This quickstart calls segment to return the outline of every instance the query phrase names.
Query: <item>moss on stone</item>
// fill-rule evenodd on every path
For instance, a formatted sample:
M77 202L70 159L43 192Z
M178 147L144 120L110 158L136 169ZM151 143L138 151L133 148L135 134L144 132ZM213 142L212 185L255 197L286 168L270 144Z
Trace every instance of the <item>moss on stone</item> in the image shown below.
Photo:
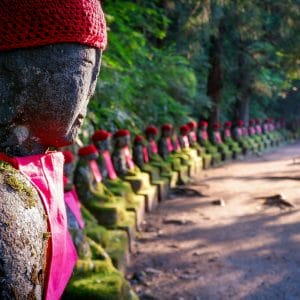
M33 188L20 179L20 175L17 170L7 163L1 161L0 164L0 172L4 174L4 178L3 176L4 183L11 187L12 189L16 191L24 202L25 204L25 208L29 209L35 207L37 204L37 202Z
M63 295L62 299L70 299L74 300L81 299L114 300L133 300L136 295L131 291L128 283L120 272L115 269L109 260L83 261L79 260L76 267L76 272L70 281Z
M128 236L125 231L115 230L111 230L110 233L108 244L106 248L107 253L108 253L111 258L114 265L114 266L118 268L122 264L124 259L126 260L129 242L128 240Z
M101 244L102 246L106 247L110 233L109 232L105 227L98 225L94 225L90 226L88 225L84 228L84 232L86 235L97 243Z

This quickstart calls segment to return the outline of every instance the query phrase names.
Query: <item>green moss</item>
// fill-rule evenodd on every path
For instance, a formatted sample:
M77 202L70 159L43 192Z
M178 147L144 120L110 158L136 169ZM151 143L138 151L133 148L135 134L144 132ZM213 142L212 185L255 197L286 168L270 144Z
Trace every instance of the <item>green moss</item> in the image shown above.
M44 240L48 240L51 236L51 232L44 232L43 234L43 238Z
M29 186L23 181L19 178L18 174L19 175L17 170L12 167L12 166L5 162L0 162L0 172L5 174L3 179L5 184L9 185L13 190L17 191L20 196L23 200L25 204L25 208L29 209L35 207L37 204L37 202L33 188Z
M76 266L76 270L74 275L71 279L63 295L62 299L70 299L74 300L81 299L116 300L133 300L136 295L131 291L128 283L120 272L115 269L109 260L102 261L102 260L85 261L79 260Z
M128 285L120 274L116 272L112 272L104 275L102 273L85 276L77 277L72 278L64 294L62 299L71 299L73 300L82 299L113 300L130 299L128 294L130 293Z
M91 239L88 239L88 241L90 248L92 252L92 258L98 260L105 260L109 259L109 257L105 250L103 249L101 245L97 244L96 242Z
M84 232L86 235L97 243L98 243L106 247L110 233L108 231L105 227L98 225L95 225L91 226L87 226L85 227Z
M128 245L129 241L128 242L128 237L125 231L116 230L114 231L110 231L110 235L108 243L106 250L109 255L110 256L115 267L122 265L123 260L126 259L128 249Z

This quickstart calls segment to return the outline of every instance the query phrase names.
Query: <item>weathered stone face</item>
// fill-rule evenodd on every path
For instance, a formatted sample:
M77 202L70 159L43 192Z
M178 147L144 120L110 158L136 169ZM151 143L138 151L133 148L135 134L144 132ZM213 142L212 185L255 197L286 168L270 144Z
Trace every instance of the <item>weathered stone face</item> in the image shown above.
M101 152L107 151L111 151L111 137L108 137L107 139L100 141L98 141L94 142L95 145L97 149Z
M20 49L13 51L0 53L0 151L9 153L16 152L24 156L24 148L29 148L28 144L40 144L44 147L55 146L63 146L72 143L85 116L88 102L95 89L96 81L99 71L101 54L100 50L77 44L59 44L29 49Z

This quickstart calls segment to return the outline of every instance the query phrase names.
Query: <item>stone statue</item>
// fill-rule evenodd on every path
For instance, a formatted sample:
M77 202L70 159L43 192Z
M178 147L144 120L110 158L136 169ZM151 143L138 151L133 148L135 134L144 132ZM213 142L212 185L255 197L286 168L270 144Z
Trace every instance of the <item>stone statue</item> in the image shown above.
M101 51L105 46L106 39L104 18L99 2L95 0L79 1L50 2L45 0L16 1L4 0L0 2L0 96L0 198L4 200L0 204L0 299L59 299L71 274L76 257L67 232L65 208L63 200L63 156L59 153L47 152L49 147L60 147L72 143L83 120L88 102L94 91L100 66ZM55 267L61 263L63 270L59 275ZM66 248L59 246L58 241L65 241ZM59 226L54 225L55 218L60 218Z

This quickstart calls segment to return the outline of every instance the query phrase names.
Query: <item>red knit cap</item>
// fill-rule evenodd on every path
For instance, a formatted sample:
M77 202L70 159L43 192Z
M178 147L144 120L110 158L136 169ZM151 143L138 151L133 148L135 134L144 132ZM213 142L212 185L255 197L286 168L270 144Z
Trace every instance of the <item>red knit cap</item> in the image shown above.
M165 124L161 126L161 130L164 131L171 131L173 127L171 124Z
M95 131L93 135L92 136L92 141L94 142L106 140L107 138L111 136L111 133L105 130L100 129L100 130Z
M72 152L68 150L66 150L62 152L64 156L64 162L68 164L69 163L73 162L74 160L74 156Z
M203 120L199 122L199 127L203 127L207 128L208 126L208 122Z
M98 154L98 151L94 145L87 145L89 146L85 146L79 149L78 154L78 155L82 157L82 156L86 156L92 154Z
M101 8L100 1L96 0L33 0L20 1L16 0L0 0L0 51L13 50L11 49L35 47L64 42L84 44L92 47L104 49L107 42L105 18Z
M139 135L137 135L136 137L135 135L134 143L137 143L145 141L144 140L143 136Z
M122 129L118 130L118 131L114 133L114 138L124 137L125 136L129 136L130 134L131 133L127 130L125 129Z
M213 130L217 130L221 128L221 127L220 123L216 122L213 124Z
M232 124L232 122L230 121L226 121L224 124L225 127L227 128L231 128Z
M249 123L251 126L255 125L255 121L256 120L252 119L249 121Z
M241 126L245 125L244 124L243 120L238 120L237 123L237 125L241 127Z
M180 128L180 133L183 134L187 134L189 131L189 126L187 125L182 125Z
M196 129L197 125L197 122L193 121L188 122L186 125L190 128L188 129L192 130Z
M148 126L145 130L145 133L148 134L157 135L158 133L158 128L152 125Z

